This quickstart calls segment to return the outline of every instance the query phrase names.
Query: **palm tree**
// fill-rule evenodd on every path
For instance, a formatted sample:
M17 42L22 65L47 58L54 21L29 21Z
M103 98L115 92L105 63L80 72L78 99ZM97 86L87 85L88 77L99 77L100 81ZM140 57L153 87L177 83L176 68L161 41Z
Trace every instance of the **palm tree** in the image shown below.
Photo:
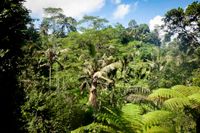
M117 69L121 68L121 66L122 66L120 61L116 62L109 64L105 66L99 70L94 68L90 65L87 65L87 68L85 69L86 75L81 78L85 80L84 81L81 86L81 91L89 85L89 100L89 104L96 108L97 106L97 86L99 86L104 89L108 87L109 85L114 83L114 79L113 81L111 74L117 74L115 73ZM99 81L101 80L105 81L103 82Z

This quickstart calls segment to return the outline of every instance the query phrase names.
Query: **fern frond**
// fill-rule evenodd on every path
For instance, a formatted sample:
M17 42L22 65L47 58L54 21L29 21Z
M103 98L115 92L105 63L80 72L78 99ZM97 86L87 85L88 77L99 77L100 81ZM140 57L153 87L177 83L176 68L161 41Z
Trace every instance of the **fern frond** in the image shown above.
M168 108L166 109L174 110L178 110L182 109L186 106L190 106L191 103L190 102L188 98L186 97L182 98L173 98L169 99L164 102L164 107Z
M188 88L191 92L191 94L198 93L200 93L200 87L196 86L189 86Z
M139 104L143 104L150 105L152 107L156 107L155 103L151 100L150 99L149 100L147 96L136 94L132 94L126 97L126 101L133 103Z
M126 104L126 105L122 107L122 111L123 113L122 117L128 121L130 122L130 128L134 129L132 130L135 131L140 131L143 125L142 120L142 119L141 115L140 115L142 111L140 107L138 105L132 104Z
M184 95L174 90L164 88L160 88L160 89L153 91L153 93L148 96L149 99L156 100L160 100L158 101L162 102L170 98L179 97L186 97Z
M171 89L176 91L182 93L182 94L187 96L189 90L187 88L189 87L182 85L176 85L171 88Z
M147 129L146 132L147 133L173 133L174 132L172 128L168 127L157 126L153 126L153 127Z
M191 95L188 97L190 101L199 105L200 107L200 93L196 93L196 94Z
M113 128L119 131L124 131L128 130L128 126L127 125L129 124L128 121L125 120L121 115L122 114L116 113L110 109L106 107L104 107L105 111L104 113L98 113L96 116L97 120L102 123L106 123L105 124L110 126L111 127L115 127Z
M151 92L149 88L146 88L134 86L135 87L130 87L130 88L124 91L125 95L132 94L141 94L146 95L150 93Z
M149 101L146 96L136 94L132 94L128 96L127 95L126 99L128 102L139 103L143 103L144 102L145 104L145 101Z
M141 116L140 115L142 111L140 107L138 105L132 104L126 104L126 105L122 107L123 117L130 121L132 121L136 120L141 121L139 120Z
M173 86L172 89L173 90L174 90L186 96L192 95L192 94L200 92L200 87L194 86L186 87L188 86L180 85L175 85L177 86Z
M158 110L156 111L150 112L146 114L143 115L143 121L146 128L149 127L156 125L162 124L166 122L167 121L169 121L174 117L172 112L163 110Z
M113 111L110 109L106 107L104 107L105 111L104 113L98 113L96 117L97 117L97 120L101 121L105 121L109 124L113 124L120 125L121 123L118 124L118 122L120 122L119 118L120 119L119 115L118 115Z
M105 112L103 113L98 113L96 117L98 122L104 123L106 125L113 128L114 129L118 132L119 131L129 133L129 132L132 133L137 132L142 130L142 127L143 125L141 121L142 120L141 115L140 116L141 111L140 107L138 105L130 104L125 104L127 105L123 106L122 111L117 113L113 111L112 110L105 107Z
M100 132L105 131L103 132L112 133L117 131L112 128L108 126L104 125L100 123L92 123L86 126L83 126L79 128L72 131L70 132L73 133L78 133L93 132Z

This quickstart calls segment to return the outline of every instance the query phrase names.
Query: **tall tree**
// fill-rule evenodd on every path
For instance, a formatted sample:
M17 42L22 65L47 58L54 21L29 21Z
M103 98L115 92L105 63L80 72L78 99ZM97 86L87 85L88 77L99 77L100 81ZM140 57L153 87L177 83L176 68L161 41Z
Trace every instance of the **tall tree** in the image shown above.
M67 17L63 14L63 10L61 8L57 8L47 7L49 8L44 8L44 12L45 16L41 24L40 30L43 35L47 35L47 34L51 33L59 37L63 37L68 33L72 31L76 31L76 21L75 19L71 17Z
M80 28L84 30L87 29L93 29L98 30L102 29L106 27L105 24L108 23L108 20L107 20L103 18L92 16L86 16L88 15L84 16L82 20L79 21L79 24L84 26ZM86 29L85 27L86 24Z
M137 22L135 20L131 20L130 22L129 20L128 27L129 28L133 29L137 27L138 27Z
M164 19L165 24L163 25L164 29L166 29L167 33L172 36L173 35L177 34L179 36L177 36L181 43L181 45L179 46L181 50L189 54L193 53L196 48L199 47L200 43L200 21L199 23L200 15L200 2L196 2L198 1L194 2L185 9L187 10L181 9L183 8L173 9L171 10L166 13Z
M21 88L19 88L18 84L17 77L20 72L19 66L22 56L23 58L23 52L22 54L21 48L27 38L27 24L30 20L29 16L28 15L28 11L24 8L22 4L23 4L24 0L4 0L1 2L0 15L0 30L1 28L0 37L0 49L3 54L0 58L0 77L1 93L0 97L1 105L1 126L2 126L1 130L3 130L7 132L18 132L18 130L20 125L21 124L17 123L17 118L19 117L20 113L19 107L22 101L23 92ZM10 128L5 128L8 127Z
M150 43L154 44L158 46L160 45L160 41L158 32L156 31L150 32L149 26L147 24L143 24L137 25L136 21L135 20L131 20L128 24L127 32L126 35L127 33L127 38L129 41L132 40L136 40Z

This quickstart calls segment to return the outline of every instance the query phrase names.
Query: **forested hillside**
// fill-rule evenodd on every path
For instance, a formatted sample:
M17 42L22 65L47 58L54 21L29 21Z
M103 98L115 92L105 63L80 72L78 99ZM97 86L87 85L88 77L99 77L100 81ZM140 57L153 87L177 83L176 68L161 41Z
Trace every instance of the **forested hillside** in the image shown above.
M119 23L111 25L106 19L96 16L85 16L80 20L64 15L62 8L49 7L44 9L44 15L38 29L33 23L38 20L33 19L29 16L28 11L23 5L24 0L3 0L0 10L0 67L1 111L2 130L13 133L23 132L38 133L63 133L67 132L78 133L163 133L200 133L200 2L194 2L188 5L186 9L178 8L169 10L163 18L164 24L151 32L147 24L138 24L134 19L128 22L128 28ZM160 31L165 32L165 36L160 36Z

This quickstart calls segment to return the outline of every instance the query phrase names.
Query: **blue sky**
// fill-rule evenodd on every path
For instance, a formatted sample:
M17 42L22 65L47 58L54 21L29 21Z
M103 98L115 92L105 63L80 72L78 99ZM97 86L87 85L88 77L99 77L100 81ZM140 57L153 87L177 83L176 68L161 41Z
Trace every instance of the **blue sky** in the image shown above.
M86 15L90 15L103 17L110 21L111 24L114 24L118 22L121 23L126 26L128 22L132 19L134 19L139 23L146 23L150 25L151 24L161 23L160 19L161 19L167 11L173 8L181 7L185 9L188 5L194 1L198 1L196 0L26 0L28 1L24 4L28 9L32 10L31 16L35 18L42 18L42 8L49 7L59 7L63 9L66 16L71 16L77 19L81 19L82 16Z

